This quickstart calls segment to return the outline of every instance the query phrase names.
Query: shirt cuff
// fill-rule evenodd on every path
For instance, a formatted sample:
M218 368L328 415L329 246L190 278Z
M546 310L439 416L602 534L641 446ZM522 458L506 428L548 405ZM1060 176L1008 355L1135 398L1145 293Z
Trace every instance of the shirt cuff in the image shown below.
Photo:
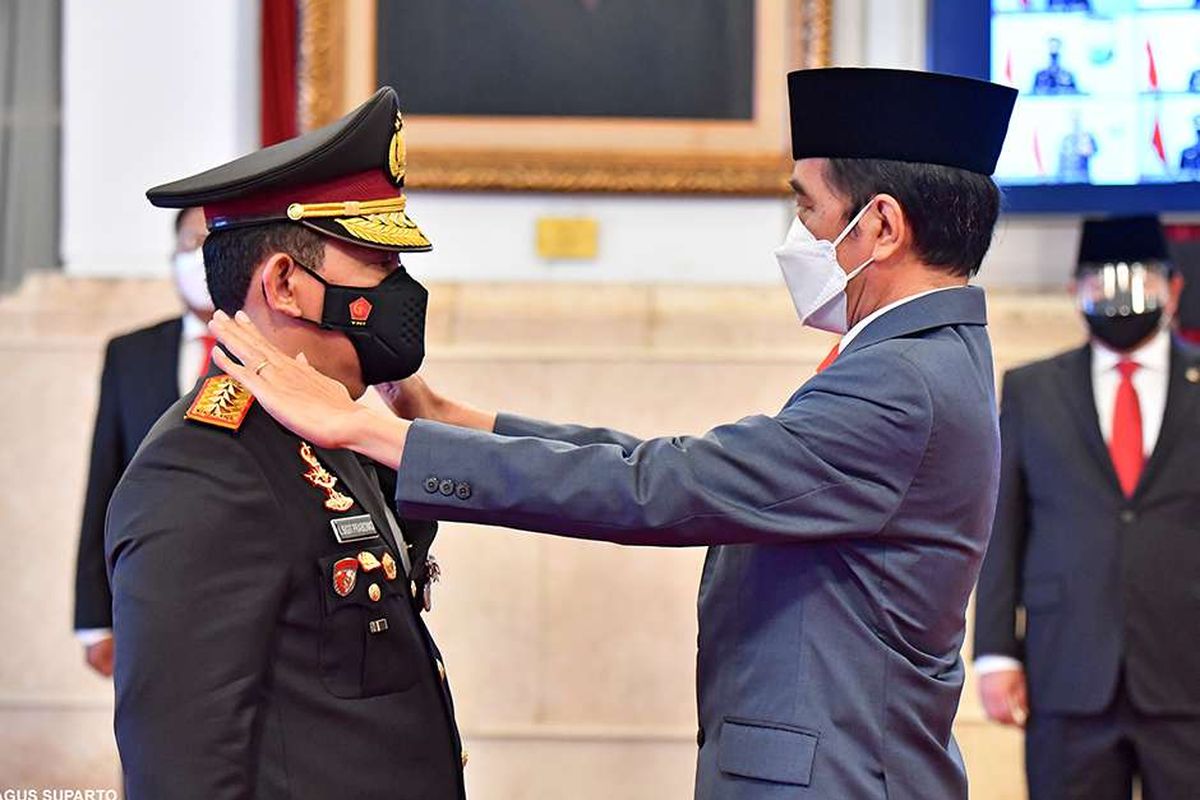
M1023 671L1023 663L1009 656L984 654L974 659L974 668L977 675L985 675L1005 671L1018 670Z
M93 628L91 629L77 629L75 632L76 639L85 647L89 647L113 636L113 630L105 628Z

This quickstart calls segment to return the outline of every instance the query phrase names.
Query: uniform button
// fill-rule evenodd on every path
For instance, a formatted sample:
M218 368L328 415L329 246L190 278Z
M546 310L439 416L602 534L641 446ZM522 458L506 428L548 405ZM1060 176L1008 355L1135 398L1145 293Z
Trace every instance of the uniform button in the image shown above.
M459 482L455 488L455 492L458 499L465 501L471 497L472 493L472 489L469 483L465 482Z
M443 479L440 483L438 488L441 494L448 497L454 494L455 488L455 481L448 479Z
M705 732L703 727L699 727L697 734L697 747L703 747L705 743Z
M410 591L413 598L417 596L418 587L415 581L410 581Z
M465 750L461 750L461 762L463 769L467 766L469 759L469 753Z
M427 492L433 494L438 492L440 483L438 478L434 476L429 476L424 483L424 487Z
M1137 517L1136 512L1127 508L1120 513L1120 520L1124 523L1131 523L1135 521Z
M446 678L446 671L443 662L439 659L435 659L437 669L440 680L444 682Z

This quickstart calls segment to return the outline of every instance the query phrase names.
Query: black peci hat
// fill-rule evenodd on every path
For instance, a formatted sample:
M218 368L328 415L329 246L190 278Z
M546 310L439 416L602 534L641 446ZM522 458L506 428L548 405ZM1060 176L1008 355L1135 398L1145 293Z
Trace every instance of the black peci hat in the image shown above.
M874 68L824 68L790 72L788 82L793 158L798 160L810 157L876 159L943 165L986 175L994 173L1017 95L1016 89L985 81L938 73Z
M369 100L339 120L312 132L252 153L196 175L150 189L146 195L155 206L174 208L203 206L208 227L213 231L258 224L289 221L302 224L324 235L363 246L394 251L428 251L431 243L405 213L406 199L403 191L406 163L403 123L395 90L384 86Z
M1156 216L1146 215L1103 219L1089 219L1084 221L1077 262L1077 273L1083 269L1098 267L1105 264L1126 263L1169 262L1170 258L1162 225Z

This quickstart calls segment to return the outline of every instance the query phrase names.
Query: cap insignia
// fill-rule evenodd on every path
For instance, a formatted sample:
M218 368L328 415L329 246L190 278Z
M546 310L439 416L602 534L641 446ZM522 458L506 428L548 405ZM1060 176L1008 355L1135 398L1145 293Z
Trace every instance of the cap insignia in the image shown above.
M390 213L374 214L348 218L337 218L335 221L354 237L361 240L384 245L423 248L430 247L430 242L402 210Z
M390 142L389 151L389 170L394 181L399 185L403 184L406 170L406 145L403 130L403 123L401 113L397 110L394 126L394 132Z

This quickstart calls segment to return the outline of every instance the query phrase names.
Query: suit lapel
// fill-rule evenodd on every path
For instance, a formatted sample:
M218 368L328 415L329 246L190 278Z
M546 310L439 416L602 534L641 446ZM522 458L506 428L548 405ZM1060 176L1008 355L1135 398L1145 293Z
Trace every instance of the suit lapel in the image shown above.
M347 450L329 450L313 446L314 450L323 464L341 480L346 489L371 517L376 529L402 563L400 544L395 540L383 506L384 500L379 485L375 478L367 473L355 454Z
M1143 471L1134 496L1143 494L1148 488L1173 447L1182 435L1189 422L1195 419L1196 410L1195 405L1200 395L1200 385L1188 380L1188 369L1198 369L1193 360L1173 345L1171 352L1167 395L1162 425L1153 451Z
M1070 416L1078 427L1082 443L1115 492L1122 494L1109 451L1104 442L1099 423L1092 378L1090 345L1085 345L1060 364L1059 391L1070 407Z

